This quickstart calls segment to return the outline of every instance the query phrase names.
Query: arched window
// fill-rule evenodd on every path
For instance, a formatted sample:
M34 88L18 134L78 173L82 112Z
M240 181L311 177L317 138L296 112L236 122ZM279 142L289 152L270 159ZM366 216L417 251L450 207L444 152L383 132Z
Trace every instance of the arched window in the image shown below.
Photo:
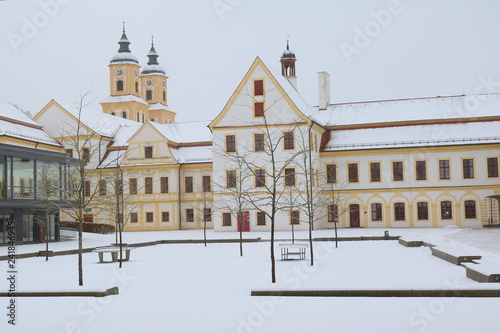
M116 83L117 85L117 89L115 90L119 91L123 91L124 87L123 89L123 82L122 80L118 80Z
M152 100L152 90L147 90L146 93L146 100Z
M166 101L166 91L163 91L163 101Z
M139 88L138 87L138 83L136 80L135 85L135 91L138 92Z
M111 115L115 116L115 112L111 112Z
M123 111L122 114L122 118L127 119L127 115L126 111Z

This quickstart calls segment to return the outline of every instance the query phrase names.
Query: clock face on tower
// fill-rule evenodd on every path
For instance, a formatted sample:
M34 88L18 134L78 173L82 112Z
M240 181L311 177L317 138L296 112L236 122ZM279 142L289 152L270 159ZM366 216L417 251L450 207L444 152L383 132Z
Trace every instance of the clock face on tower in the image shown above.
M145 82L145 86L148 88L152 87L153 85L153 80L151 79L147 79Z
M116 77L120 78L124 76L124 69L120 67L115 69L115 73Z

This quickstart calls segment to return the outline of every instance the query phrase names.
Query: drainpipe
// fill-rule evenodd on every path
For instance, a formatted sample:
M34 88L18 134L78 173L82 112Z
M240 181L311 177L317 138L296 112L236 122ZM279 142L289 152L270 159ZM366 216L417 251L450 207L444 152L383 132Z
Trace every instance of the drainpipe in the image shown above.
M178 176L178 210L179 226L179 230L182 230L182 219L181 200L181 171L183 164L181 163L179 163Z

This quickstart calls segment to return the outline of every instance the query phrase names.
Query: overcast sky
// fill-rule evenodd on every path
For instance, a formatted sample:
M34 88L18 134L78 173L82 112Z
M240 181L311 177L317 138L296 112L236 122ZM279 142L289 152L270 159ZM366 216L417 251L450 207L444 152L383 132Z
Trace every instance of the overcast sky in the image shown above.
M446 95L473 94L478 86L482 92L500 92L500 60L500 1L488 0L173 0L7 0L0 2L0 47L1 73L0 99L15 103L34 114L52 99L68 103L77 103L81 94L91 89L93 101L92 108L100 110L99 102L109 95L108 63L117 51L124 20L133 55L145 66L152 34L161 64L169 74L169 104L178 114L177 121L212 120L221 110L257 55L269 65L279 70L279 59L286 46L286 38L290 35L290 48L297 56L296 70L299 91L308 103L317 105L317 71L327 71L331 76L331 102L343 102Z

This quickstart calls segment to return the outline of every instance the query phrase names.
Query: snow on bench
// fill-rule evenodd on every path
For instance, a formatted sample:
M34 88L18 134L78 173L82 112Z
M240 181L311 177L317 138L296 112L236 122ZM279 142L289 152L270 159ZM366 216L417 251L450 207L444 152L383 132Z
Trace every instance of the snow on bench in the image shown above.
M299 257L295 259L305 259L306 250L310 244L306 243L279 243L278 246L281 250L281 260L289 260L294 259L292 256L297 256Z
M482 256L470 254L466 255L458 249L450 249L438 247L431 247L432 255L433 255L456 265L460 265L465 262L474 262L474 260L478 260L482 258Z
M466 268L466 276L471 279L478 282L487 282L485 283L491 282L500 283L500 269L498 264L484 263L478 264L466 263L461 265Z
M96 249L92 251L98 253L99 261L101 263L117 262L118 260L118 255L120 251L120 247L103 247L99 248L96 248ZM130 258L130 251L134 249L133 247L123 247L121 251L125 251L125 259L122 260L127 262ZM111 261L104 261L104 253L111 253Z

